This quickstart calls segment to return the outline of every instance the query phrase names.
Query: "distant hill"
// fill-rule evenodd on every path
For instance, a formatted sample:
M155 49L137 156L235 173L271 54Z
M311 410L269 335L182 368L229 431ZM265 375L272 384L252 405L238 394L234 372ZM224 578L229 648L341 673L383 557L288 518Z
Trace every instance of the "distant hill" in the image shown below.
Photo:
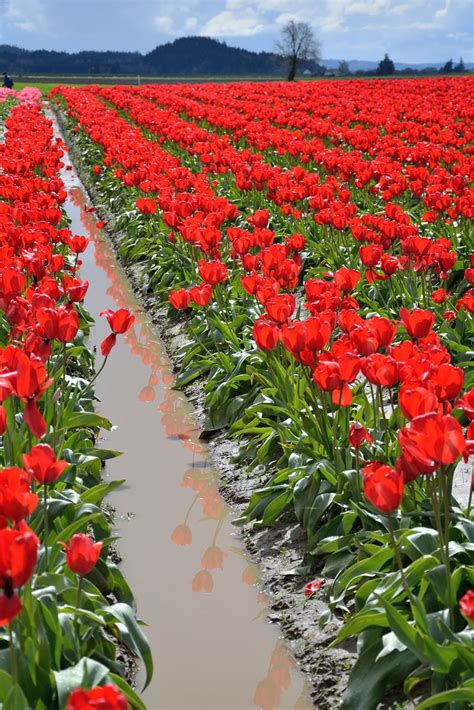
M184 37L157 47L145 56L145 61L151 73L158 75L198 76L207 75L270 75L281 74L283 70L281 58L271 52L256 52L229 46L225 43L204 37Z
M57 75L172 76L181 77L206 76L281 76L285 73L282 59L272 52L256 52L230 46L224 42L205 37L183 37L157 47L149 53L106 51L84 51L72 53L43 50L27 50L9 45L0 45L0 71L6 71L15 76L36 74L41 75ZM352 60L348 62L351 72L376 70L378 61ZM419 71L425 68L439 69L444 64L417 64L395 63L396 70L403 70L409 67ZM328 59L321 62L328 70L337 69L341 59ZM302 73L305 69L317 73L323 73L322 68L312 62L301 67ZM467 69L474 68L474 64L466 64Z
M4 70L14 75L31 74L141 75L145 76L254 75L281 75L284 70L281 58L271 52L255 52L229 46L224 42L204 37L184 37L157 47L149 53L143 55L137 52L87 51L71 53L42 50L31 51L8 45L0 45L0 71Z

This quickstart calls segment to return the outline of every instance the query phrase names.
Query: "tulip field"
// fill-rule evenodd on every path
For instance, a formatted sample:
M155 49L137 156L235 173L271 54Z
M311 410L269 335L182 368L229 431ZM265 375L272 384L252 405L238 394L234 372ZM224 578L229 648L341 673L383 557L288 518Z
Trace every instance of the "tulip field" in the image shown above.
M95 446L99 428L109 429L112 424L94 412L94 358L85 341L92 324L81 303L89 285L78 278L77 269L88 239L70 232L63 209L67 194L59 174L64 146L54 138L51 123L41 111L39 91L10 92L0 106L0 119L4 139L0 146L0 220L1 262L0 431L2 436L0 482L0 702L4 710L96 707L93 694L109 701L109 708L146 707L127 682L118 652L120 645L141 658L149 678L153 668L147 641L136 619L132 594L118 566L108 556L111 543L111 521L101 502L120 482L106 483L101 480L102 463L117 454ZM105 360L118 334L126 331L132 316L120 312L104 313L112 329L103 346Z
M474 77L315 82L56 87L47 98L61 125L72 156L121 262L133 272L137 287L183 334L183 347L172 355L179 370L176 386L202 398L206 415L202 436L208 440L224 433L239 446L233 465L255 485L237 525L282 529L292 521L304 531L307 551L299 570L291 570L314 626L336 625L333 647L357 641L357 655L340 705L346 710L398 707L463 709L474 706L474 523L472 512L474 437ZM112 424L94 411L94 384L118 340L134 323L127 309L102 313L110 327L96 364L87 337L94 323L82 304L89 285L80 278L81 257L89 240L71 233L63 207L67 196L59 172L66 145L56 138L37 96L24 90L0 100L0 309L0 424L2 467L0 474L0 701L4 710L58 710L146 708L121 661L121 648L135 657L148 681L153 671L150 648L136 615L132 592L113 557L112 523L103 499L121 483L101 480L103 463L118 454L97 444L98 431ZM324 614L311 612L314 599L325 601Z

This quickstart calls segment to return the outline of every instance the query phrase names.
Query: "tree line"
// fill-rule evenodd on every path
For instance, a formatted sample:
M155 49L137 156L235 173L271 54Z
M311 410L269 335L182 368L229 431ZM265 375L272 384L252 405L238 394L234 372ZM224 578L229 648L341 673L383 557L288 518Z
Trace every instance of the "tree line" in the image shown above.
M230 75L279 77L285 74L290 81L298 75L322 76L326 75L349 76L379 75L384 76L395 74L414 75L434 72L433 67L420 70L408 68L398 71L387 53L375 69L351 72L347 62L342 60L336 69L328 69L321 61L321 46L309 24L290 20L281 30L281 37L273 52L257 52L229 46L224 42L204 37L184 37L157 47L149 53L109 51L84 51L72 53L43 50L27 50L9 45L0 45L0 67L17 76L35 74L43 75L136 76L221 76ZM451 58L440 70L441 73L461 73L466 71L462 58L456 65Z

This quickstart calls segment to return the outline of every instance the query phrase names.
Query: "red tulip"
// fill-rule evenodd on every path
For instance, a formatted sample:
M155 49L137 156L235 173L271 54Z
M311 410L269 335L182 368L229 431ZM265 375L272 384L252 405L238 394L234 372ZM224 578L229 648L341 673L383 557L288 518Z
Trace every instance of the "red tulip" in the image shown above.
M82 302L84 299L88 289L89 285L89 281L82 282L78 279L65 275L64 275L62 279L62 283L64 290L68 297L70 302Z
M468 590L464 596L460 598L459 603L459 607L461 612L464 616L474 622L474 590Z
M69 240L69 246L74 253L77 254L83 253L86 249L90 241L84 236L77 235L73 235Z
M66 461L57 459L53 450L48 444L38 444L32 448L29 454L23 454L22 458L26 471L33 477L36 482L41 484L54 482L61 475L68 465Z
M126 333L130 328L134 322L135 318L128 310L123 308L116 311L108 310L104 311L99 314L100 316L105 315L111 329L112 333L103 340L101 344L101 352L104 357L107 357L116 343L116 335Z
M28 474L18 467L10 467L0 470L0 515L14 522L18 522L26 518L34 511L38 503L38 496L30 491L30 480Z
M263 318L258 319L253 326L253 337L258 347L263 350L268 351L275 348L280 338L280 330L276 324L266 320Z
M430 376L428 382L434 390L435 394L440 402L452 401L458 397L461 391L464 380L464 371L460 368L454 366L450 364L446 363L438 366Z
M104 357L107 357L110 353L113 347L115 346L117 338L115 333L110 333L101 343L101 352Z
M426 337L431 331L435 318L435 314L430 311L416 308L411 312L404 308L400 309L400 318L407 331L411 337L418 339Z
M460 425L456 419L450 415L442 415L435 413L428 413L415 417L407 426L400 430L398 437L401 450L423 466L435 468L441 465L448 465L454 463L463 453L466 447L466 442Z
M404 451L397 459L395 465L396 470L402 474L405 483L415 480L420 475L431 475L435 469L431 466L422 464L417 460L407 451Z
M350 426L349 435L349 442L351 446L357 449L366 441L369 445L373 443L372 437L368 431L363 425L358 422L352 422Z
M25 403L24 416L25 422L30 430L37 438L41 438L46 432L46 424L36 404L36 400L40 398L43 393L52 383L53 379L48 377L47 371L43 364L40 360L33 358L29 359L24 353L19 353L17 361L17 373L15 387L14 387L16 395Z
M29 580L33 573L36 563L39 543L38 539L31 529L24 523L20 523L18 529L10 528L5 528L0 531L0 586L5 592L7 596L14 589L21 587Z
M63 544L66 554L66 559L69 569L73 572L80 575L87 575L96 565L102 549L102 542L94 543L87 534L79 533L72 536L68 545Z
M384 253L381 258L381 268L384 273L388 276L393 275L398 269L400 265L399 259L397 257Z
M367 246L361 246L359 249L359 253L362 263L367 267L373 268L379 264L383 251L383 247L379 245L371 244Z
M157 207L155 201L151 198L144 197L146 198L140 198L136 200L136 205L139 210L144 214L151 215L157 213Z
M293 313L296 305L294 297L288 294L282 294L273 296L266 301L265 304L266 311L269 317L276 322L282 324L287 322Z
M191 294L184 288L170 292L168 297L171 304L175 309L179 310L183 310L189 307L191 299Z
M460 398L455 404L456 407L463 410L463 411L470 420L474 420L474 386Z
M377 330L371 327L371 325L369 321L363 323L360 325L355 325L350 332L350 339L351 343L360 355L368 356L376 352L380 346L380 342Z
M306 326L304 322L298 321L293 321L288 324L283 324L281 331L281 339L283 344L287 350L293 353L296 353L306 349Z
M212 289L211 285L206 283L198 286L194 286L189 289L189 292L192 302L201 307L208 305L212 298Z
M326 580L324 578L320 578L310 582L305 585L304 592L305 597L311 597L325 584Z
M208 261L200 260L198 265L199 273L203 281L213 286L228 279L227 267L221 261Z
M66 710L129 710L129 705L127 699L119 691L116 686L110 685L104 685L87 691L82 689L76 689L69 695L66 706Z
M268 209L261 209L254 212L253 216L249 217L247 221L255 227L260 228L265 228L268 224L270 215Z
M430 412L436 412L438 409L438 401L434 393L430 390L420 386L411 386L407 384L400 389L398 403L405 417L410 420L423 414Z
M334 272L334 280L337 286L343 291L350 291L357 285L361 278L361 274L357 271L349 269L346 267L341 267L338 271Z
M335 324L334 314L331 312L324 312L316 316L312 316L305 321L304 321L306 336L306 349L312 351L321 351L327 344L331 337Z
M397 362L392 357L379 353L375 353L362 360L361 367L362 372L371 383L381 387L393 387L399 380L399 374Z
M348 406L352 403L352 393L347 383L354 381L360 369L360 361L358 357L351 353L347 353L340 356L337 361L325 360L321 360L314 371L313 378L318 386L325 391L332 392L332 402L337 405Z
M404 485L403 476L397 471L389 466L377 462L373 462L365 466L362 471L364 478L364 495L374 507L385 513L389 513L399 507L403 497L403 489Z
M74 310L70 310L62 306L57 312L58 319L57 320L57 330L56 337L58 341L65 343L73 341L76 336L79 329L79 318L78 313Z
M367 322L370 324L371 328L375 330L377 334L379 342L379 348L386 348L391 345L397 331L397 324L387 318L378 316L374 316Z
M18 615L22 609L22 605L19 597L16 592L9 591L8 594L0 594L0 626L5 626L11 623Z
M124 334L130 329L135 319L134 315L131 314L129 310L122 308L116 311L108 310L104 311L99 314L100 316L105 315L106 318L113 333L118 334Z
M437 304L441 304L445 302L448 297L448 294L444 289L440 288L432 292L432 300Z

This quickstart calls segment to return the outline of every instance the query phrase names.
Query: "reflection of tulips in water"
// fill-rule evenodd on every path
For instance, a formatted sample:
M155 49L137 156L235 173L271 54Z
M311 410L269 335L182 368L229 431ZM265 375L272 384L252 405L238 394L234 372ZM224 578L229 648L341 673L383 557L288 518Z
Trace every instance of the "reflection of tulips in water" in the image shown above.
M254 697L254 703L264 710L273 710L279 707L282 693L289 688L291 681L290 670L294 667L294 663L290 656L286 646L282 640L278 640L275 648L272 654L267 675L258 685Z
M216 509L213 502L210 506L205 497L206 491L209 486L208 479L214 475L196 469L189 469L185 473L186 479L194 483L193 479L189 477L190 472L197 471L199 476L198 481L197 492L187 511L184 522L176 527L171 536L171 540L174 544L182 546L191 544L192 538L192 532L187 523L191 511L198 500L201 502L202 510L206 519L218 519L217 525L210 545L204 552L201 559L201 569L194 577L191 584L193 592L211 592L214 586L214 582L210 571L216 569L223 569L224 560L227 555L216 543L224 520L227 514L226 508L222 505L219 511L222 515L215 517ZM215 497L212 493L212 502ZM208 515L209 510L212 514Z
M140 358L144 365L149 366L151 371L148 382L142 388L138 394L139 401L150 404L156 400L155 388L161 380L165 388L159 408L162 413L161 422L166 435L171 438L180 439L183 447L198 456L205 455L205 446L199 441L197 428L187 402L183 395L171 389L174 379L166 357L162 352L151 331L136 323L125 336L125 341L132 354ZM191 585L192 591L198 593L211 593L214 588L213 570L223 570L226 552L217 545L217 538L228 512L219 492L216 474L205 466L194 465L183 473L181 486L193 490L196 494L190 505L185 518L171 533L171 542L179 547L192 545L193 534L188 522L188 518L196 502L200 503L204 520L218 521L211 543L202 554L200 562L201 569L192 578ZM78 187L72 187L69 192L70 198L81 210L81 222L94 242L96 263L105 273L111 284L107 292L119 308L128 307L136 312L136 304L116 265L115 257L106 243L100 230L104 223L96 223L94 211L88 208L84 194ZM258 684L254 698L255 704L264 710L273 710L279 707L282 692L289 687L291 680L290 671L293 663L283 642L278 641L271 658L267 676ZM249 563L242 572L242 582L250 586L258 583L261 573L258 565ZM266 605L268 601L261 591L256 600ZM244 556L243 550L233 548L234 553Z
M156 396L155 388L151 385L147 385L142 388L139 394L139 400L143 402L151 402L155 400Z
M171 539L174 544L181 546L190 545L192 541L192 532L190 528L185 524L181 524L176 527L171 535Z
M201 568L208 570L219 569L223 570L223 563L226 553L218 547L214 545L208 547L204 553L201 560Z
M192 581L192 592L204 592L209 593L213 591L214 581L212 575L206 570L201 570L197 572Z
M261 571L259 566L253 563L249 563L245 568L242 574L242 580L246 585L252 585L256 584L260 581L261 577Z

